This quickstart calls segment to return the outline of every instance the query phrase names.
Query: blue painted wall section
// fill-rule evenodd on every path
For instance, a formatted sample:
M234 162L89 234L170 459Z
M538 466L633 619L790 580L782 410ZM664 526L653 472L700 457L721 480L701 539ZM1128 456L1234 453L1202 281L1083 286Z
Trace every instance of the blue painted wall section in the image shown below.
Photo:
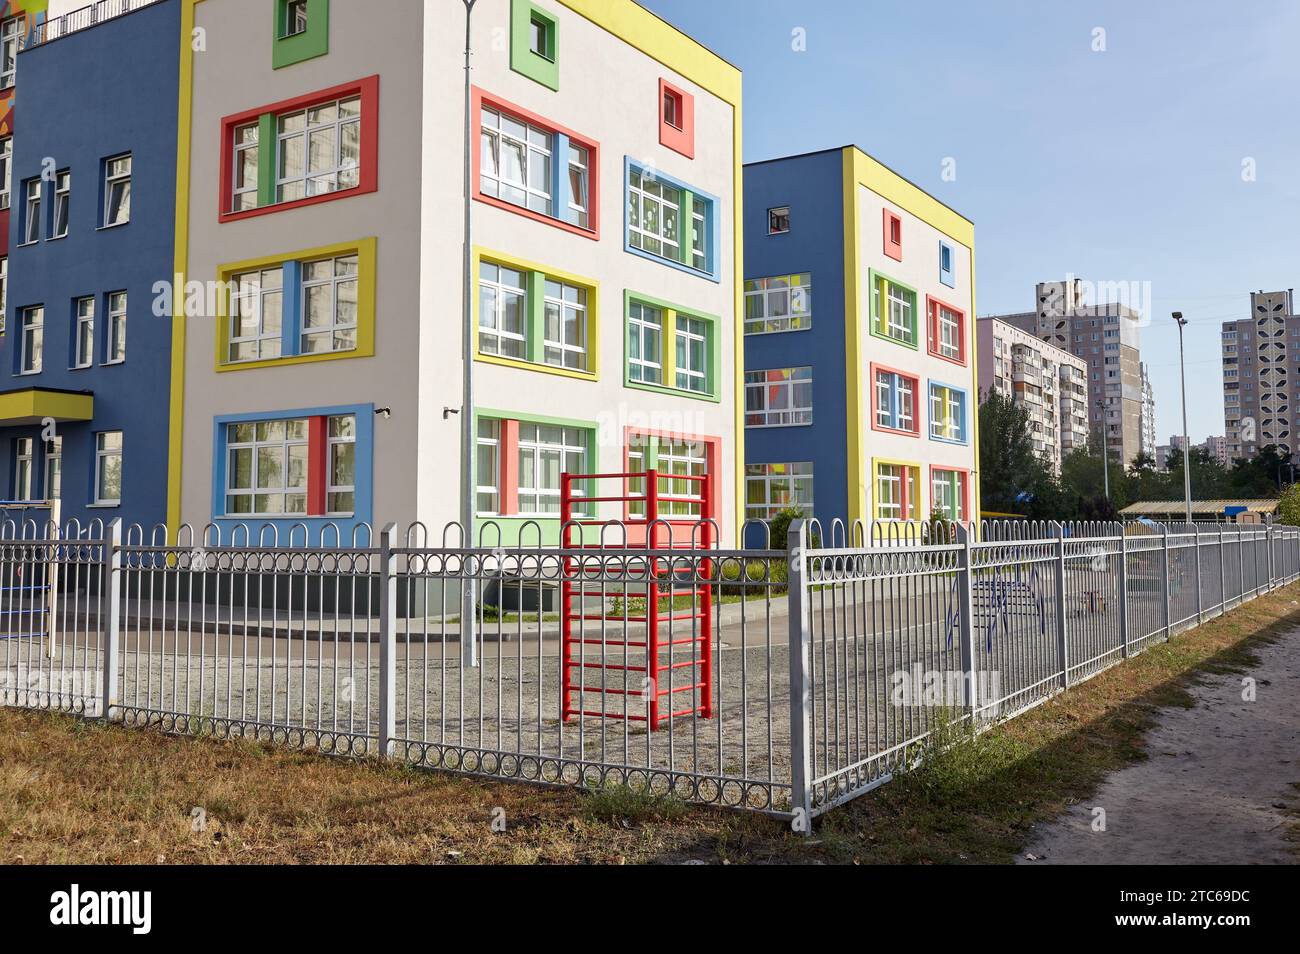
M62 497L64 518L99 518L151 524L165 520L171 320L153 315L154 283L172 280L181 0L166 0L19 53L17 72L19 123L14 137L13 180L16 189L46 168L71 171L70 223L66 238L49 238L54 183L44 181L42 240L20 246L21 213L11 216L7 331L0 343L0 391L44 388L94 392L94 420L57 425L63 440ZM107 430L123 431L123 483L120 507L92 508L95 433ZM130 222L102 229L104 159L125 153L132 154ZM17 376L18 314L32 304L45 308L43 370L37 374ZM20 437L34 437L37 461L34 488L44 486L44 455L38 426L0 426L0 486L6 498L14 492L14 441ZM95 354L93 366L75 371L72 366L75 299L95 296ZM125 362L107 365L107 294L125 290L128 297Z

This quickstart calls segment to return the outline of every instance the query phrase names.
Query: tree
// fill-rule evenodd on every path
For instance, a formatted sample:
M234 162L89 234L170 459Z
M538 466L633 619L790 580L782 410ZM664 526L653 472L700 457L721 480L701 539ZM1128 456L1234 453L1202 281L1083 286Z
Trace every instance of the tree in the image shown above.
M1291 483L1282 493L1277 512L1277 518L1280 523L1295 526L1300 526L1300 484Z
M980 486L982 507L987 510L1024 515L1029 517L1063 519L1060 489L1048 465L1033 449L1032 430L1027 411L1010 398L990 391L979 408L980 460Z

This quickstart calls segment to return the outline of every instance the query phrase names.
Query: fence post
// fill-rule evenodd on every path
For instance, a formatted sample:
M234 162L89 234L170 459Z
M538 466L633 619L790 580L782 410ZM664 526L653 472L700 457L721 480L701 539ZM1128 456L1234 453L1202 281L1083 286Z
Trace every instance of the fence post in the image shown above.
M397 595L396 588L395 558L392 551L395 523L390 522L381 530L379 556L380 611L379 628L380 649L379 658L379 704L377 738L377 756L382 759L389 759L392 739L395 734L395 706L396 684L395 676Z
M1238 606L1245 602L1245 595L1246 589L1245 585L1244 566L1245 562L1244 558L1245 548L1243 534L1240 523L1237 528L1237 539L1239 570Z
M1220 615L1226 613L1227 607L1226 568L1226 554L1224 532L1220 523L1218 531L1219 544L1218 557L1220 581Z
M957 588L960 650L960 663L963 675L963 704L973 727L978 706L974 635L973 568L970 532L966 524L959 521L956 525L957 541L961 546L958 556Z
M1066 626L1065 581L1065 544L1064 527L1059 521L1051 521L1050 526L1056 539L1056 577L1055 584L1058 659L1061 667L1060 676L1060 685L1062 689L1067 688L1069 681L1069 664L1068 641Z
M811 834L811 802L812 752L810 662L810 625L807 602L807 550L808 522L802 518L791 522L788 531L788 610L790 695L791 785L791 809L795 814L796 830L806 835Z
M1119 579L1118 583L1120 620L1121 658L1127 658L1129 654L1129 635L1127 579L1128 575L1127 546L1127 535L1122 521L1119 525L1120 540L1119 561Z
M1266 527L1267 564L1269 580L1268 587L1270 591L1275 587L1275 555L1274 551L1275 537L1275 533L1271 515L1266 517L1267 522Z
M1194 562L1196 582L1196 604L1197 624L1199 625L1204 622L1203 615L1203 602L1201 578L1202 563L1199 536L1199 531L1195 524L1191 524L1194 537Z
M107 526L103 544L100 604L100 624L103 634L103 656L101 716L106 722L111 719L112 709L118 705L119 699L118 663L120 654L121 583L122 579L121 559L122 527L121 518L114 518Z
M1162 569L1164 598L1163 602L1164 610L1164 634L1167 642L1171 635L1171 597L1170 593L1171 579L1171 572L1168 525L1161 523L1162 547Z

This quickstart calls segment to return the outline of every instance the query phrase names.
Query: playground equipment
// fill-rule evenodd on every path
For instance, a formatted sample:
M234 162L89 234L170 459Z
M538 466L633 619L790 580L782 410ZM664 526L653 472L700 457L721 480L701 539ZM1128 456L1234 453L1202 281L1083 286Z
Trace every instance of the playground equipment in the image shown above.
M688 552L713 549L717 541L709 477L667 474L652 469L641 472L561 475L561 547L568 552L564 557L561 590L563 719L586 716L647 722L652 732L671 719L687 716L713 716L712 594L715 560ZM619 520L596 519L595 508L616 503L624 508ZM601 482L618 481L618 493L597 494ZM666 493L678 487L687 492Z

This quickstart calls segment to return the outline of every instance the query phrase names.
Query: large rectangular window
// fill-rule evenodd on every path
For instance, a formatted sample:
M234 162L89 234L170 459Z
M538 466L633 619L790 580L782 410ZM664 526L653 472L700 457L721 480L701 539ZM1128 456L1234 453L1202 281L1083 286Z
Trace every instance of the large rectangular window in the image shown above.
M871 270L872 317L871 331L875 335L913 348L917 347L917 296L915 290Z
M354 188L360 185L362 99L359 94L322 103L303 109L278 115L276 119L276 170L276 202L282 203Z
M108 306L107 310L106 363L124 362L126 354L127 293L122 291L110 293L107 298Z
M276 358L281 356L283 291L283 273L280 267L235 274L233 278L232 295L229 313L228 361L240 361Z
M663 383L662 352L663 328L663 310L634 301L630 304L628 320L629 348L628 352L629 376L632 380L646 383L659 384Z
M527 289L523 272L485 261L480 263L479 284L479 349L482 353L520 359L526 357L527 307Z
M878 429L902 432L911 435L916 435L919 431L916 402L919 385L918 379L894 370L872 365L872 378L873 426Z
M518 441L518 511L519 515L552 516L560 514L560 476L562 472L582 473L586 470L589 434L580 428L520 421Z
M919 482L919 468L913 465L879 461L875 467L876 518L886 520L917 519L920 515Z
M658 389L716 400L718 386L717 319L712 316L680 310L671 304L630 292L625 293L626 321L626 371L625 382L628 386Z
M626 438L626 469L628 473L638 473L653 469L659 474L656 482L657 512L661 518L698 518L702 513L706 478L710 477L710 459L717 449L716 441L711 438L677 435L678 436L629 432ZM627 514L630 518L645 519L645 478L628 478L627 494L639 498L628 502Z
M485 105L481 112L480 129L481 160L480 171L480 188L483 193L544 215L551 215L553 209L552 178L553 138L551 131L527 123Z
M967 438L966 417L966 391L945 385L931 382L929 386L930 416L930 437L933 439L965 443Z
M358 290L358 257L355 253L302 263L302 294L303 312L300 354L352 351L356 348Z
M95 470L94 485L96 505L117 505L121 503L122 490L123 433L119 431L105 431L95 435Z
M227 425L227 487L225 512L229 515L307 515L308 497L309 420L301 419L249 422Z
M132 156L128 154L106 160L104 164L104 207L102 221L104 228L127 223L130 219L132 172Z
M578 370L586 370L588 365L586 337L587 331L587 289L547 278L544 283L544 364Z
M2 20L0 24L0 90L12 88L15 84L16 74L16 60L20 43L24 34L26 22L24 16L19 15Z
M684 269L716 278L715 198L653 170L627 160L625 185L627 216L626 247L629 251L670 263Z
M745 280L745 313L744 326L746 335L808 329L812 324L811 301L811 273L798 273L790 275Z
M812 367L799 367L745 372L746 427L763 427L811 424L813 419L812 400Z
M494 261L484 257L479 261L478 322L478 353L489 358L501 358L538 365L538 370L554 369L560 372L593 375L596 369L593 330L596 284L580 278L541 270L535 267L506 260Z
M814 514L814 482L812 462L792 462L785 463L747 464L745 468L746 497L745 510L746 519L768 520L774 518L782 509L797 508L807 517Z
M965 335L965 316L963 312L936 299L927 297L928 319L928 349L931 354L959 364L965 364L966 358Z
M25 374L39 373L43 367L43 327L44 311L43 306L35 306L22 309L20 323L20 339L19 372Z
M92 366L94 359L95 321L95 299L92 295L77 300L75 304L74 353L73 364L75 368L86 368Z
M931 513L942 514L947 520L962 521L968 520L968 472L959 470L933 467L931 471Z

